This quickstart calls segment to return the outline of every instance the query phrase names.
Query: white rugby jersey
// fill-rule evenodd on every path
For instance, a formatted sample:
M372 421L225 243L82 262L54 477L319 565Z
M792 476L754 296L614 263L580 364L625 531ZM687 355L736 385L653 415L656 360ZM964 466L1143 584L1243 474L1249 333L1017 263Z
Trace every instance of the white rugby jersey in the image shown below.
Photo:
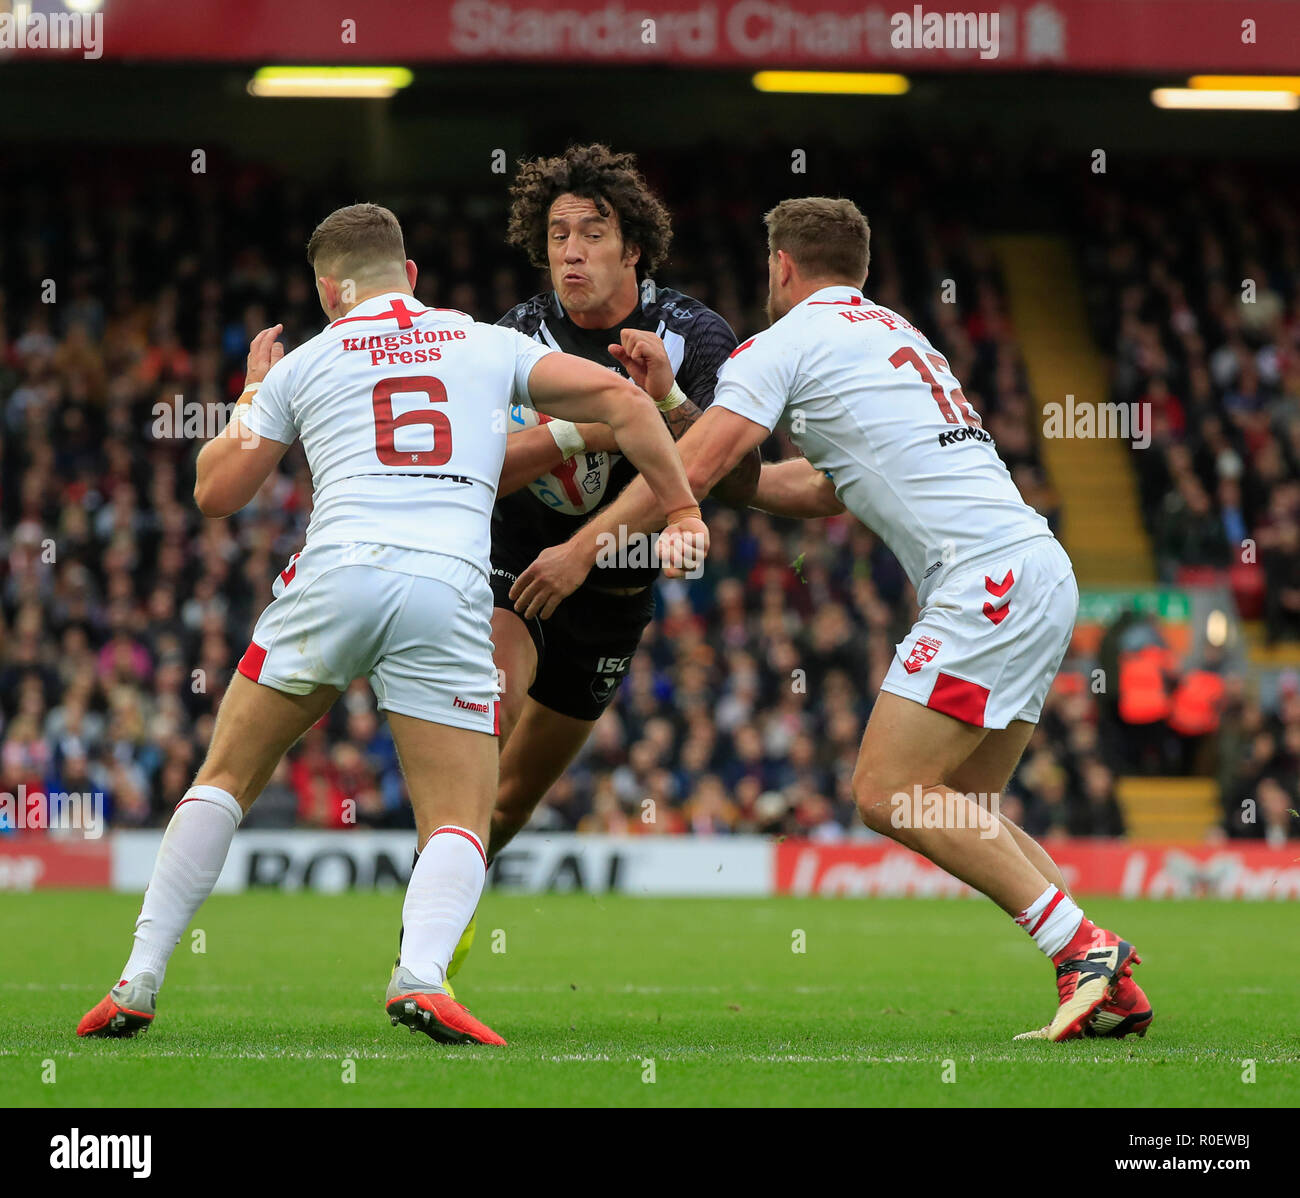
M1045 519L1025 503L948 365L922 333L897 313L871 303L856 287L834 286L816 291L765 331L738 346L720 371L714 402L770 429L782 421L809 462L831 476L841 503L885 540L922 598L953 565L1030 538L1051 534Z
M531 405L526 382L535 363L553 350L513 330L478 322L456 310L429 308L396 291L365 300L273 366L255 395L244 423L256 434L289 444L301 435L314 485L314 505L306 537L307 546L361 542L447 554L469 560L488 570L491 516L504 456L510 405Z

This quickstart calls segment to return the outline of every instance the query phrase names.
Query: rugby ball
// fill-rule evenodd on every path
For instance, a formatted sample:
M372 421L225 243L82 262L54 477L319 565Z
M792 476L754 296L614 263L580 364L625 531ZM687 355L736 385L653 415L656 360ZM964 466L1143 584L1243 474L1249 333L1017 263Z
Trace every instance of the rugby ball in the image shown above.
M566 515L580 516L588 514L600 504L608 487L612 470L614 455L601 451L577 454L567 462L528 484L528 489L545 505ZM506 432L513 433L548 422L551 418L526 405L517 404L510 406Z

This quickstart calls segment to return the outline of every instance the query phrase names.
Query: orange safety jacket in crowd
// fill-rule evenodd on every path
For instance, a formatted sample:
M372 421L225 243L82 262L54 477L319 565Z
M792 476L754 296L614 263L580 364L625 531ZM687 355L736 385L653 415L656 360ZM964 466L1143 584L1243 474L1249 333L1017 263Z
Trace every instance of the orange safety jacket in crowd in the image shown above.
M1169 664L1166 649L1154 645L1120 655L1119 698L1118 705L1121 721L1130 724L1148 724L1169 719L1171 706L1166 679Z
M1202 670L1193 670L1185 676L1174 693L1169 723L1172 730L1182 736L1193 737L1215 732L1219 729L1225 688L1222 678L1217 674Z

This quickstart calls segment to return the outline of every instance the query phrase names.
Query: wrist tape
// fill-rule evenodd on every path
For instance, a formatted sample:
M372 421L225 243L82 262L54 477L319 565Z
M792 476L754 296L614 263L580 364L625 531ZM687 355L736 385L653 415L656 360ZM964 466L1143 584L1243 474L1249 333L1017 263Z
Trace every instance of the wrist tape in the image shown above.
M577 454L585 451L586 447L585 441L575 423L559 419L551 419L546 425L562 454L566 462Z
M670 390L662 399L654 401L660 413L666 413L678 407L687 401L688 397L681 390L675 381Z

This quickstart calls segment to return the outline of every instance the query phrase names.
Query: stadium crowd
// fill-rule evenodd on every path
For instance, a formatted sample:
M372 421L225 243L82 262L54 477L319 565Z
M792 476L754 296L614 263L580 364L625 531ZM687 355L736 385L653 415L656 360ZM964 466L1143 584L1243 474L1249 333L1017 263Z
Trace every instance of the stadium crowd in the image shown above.
M1132 450L1143 510L1163 582L1223 584L1230 589L1241 618L1262 621L1267 645L1300 639L1300 184L1295 177L1249 165L1170 161L1089 184L1079 205L1081 257L1096 335L1113 356L1113 398L1149 411L1151 446ZM1300 801L1300 714L1294 674L1283 675L1267 708L1225 669L1217 753L1204 770L1218 775L1230 833L1300 836ZM1241 819L1246 799L1261 813L1255 828Z
M1300 636L1300 296L1300 221L1294 184L1228 166L1208 173L1175 163L1144 175L1161 179L1155 192L1136 187L1096 186L1084 206L1092 231L1084 256L1098 336L1114 355L1114 398L1150 406L1152 447L1133 451L1142 500L1162 576L1167 581L1199 581L1216 571L1225 573L1243 616L1265 618L1269 643Z
M101 158L15 182L3 201L7 231L0 268L0 463L3 469L3 586L0 640L0 791L103 791L114 825L159 825L188 784L211 734L213 714L277 572L300 546L312 503L309 473L297 447L251 505L230 520L203 520L190 499L194 453L240 391L248 340L277 321L291 349L323 323L302 250L319 216L357 197L346 188L292 186L268 170L233 163L206 176L170 176L155 166L125 172ZM807 525L713 507L714 550L702 580L659 584L657 617L613 707L537 817L544 826L637 833L754 831L829 839L860 833L849 784L862 727L891 655L913 620L914 596L896 561L872 533L846 516ZM1277 599L1268 616L1278 637L1300 632L1300 513L1295 293L1257 268L1259 310L1233 319L1226 274L1206 301L1203 275L1227 252L1202 225L1161 231L1144 210L1118 202L1106 208L1107 243L1093 274L1122 293L1115 330L1124 396L1146 396L1161 412L1161 448L1143 477L1165 560L1222 566L1243 529L1255 535ZM1027 500L1053 520L1056 503L1038 459L1025 374L994 262L945 190L924 184L955 169L942 158L889 172L864 157L834 183L864 201L874 231L869 295L913 319L948 357ZM743 337L761 328L766 276L760 214L781 195L751 155L710 147L646 159L647 173L675 213L675 248L659 279L715 307ZM395 750L367 685L360 681L287 757L248 820L249 826L410 826ZM417 299L491 320L546 285L504 242L504 191L499 179L479 190L390 197L421 273ZM1113 785L1119 766L1087 687L1063 685L1054 693L1002 809L1036 833L1122 834ZM1269 717L1239 695L1240 785L1294 794L1300 763L1300 700ZM1285 257L1294 283L1294 224Z

